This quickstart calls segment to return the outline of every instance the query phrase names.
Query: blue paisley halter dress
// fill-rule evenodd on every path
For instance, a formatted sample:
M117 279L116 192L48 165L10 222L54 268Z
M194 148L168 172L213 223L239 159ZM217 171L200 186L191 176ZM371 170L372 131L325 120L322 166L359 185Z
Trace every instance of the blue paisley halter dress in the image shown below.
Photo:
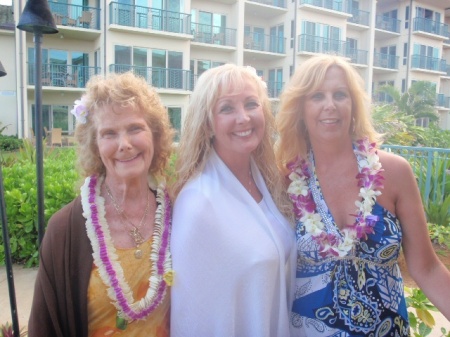
M391 336L409 336L409 325L402 278L397 261L399 256L402 238L401 226L397 218L376 202L371 212L378 217L373 234L368 235L368 239L357 242L352 250L345 257L321 257L318 250L318 245L309 233L305 233L304 226L299 222L296 229L298 256L297 263L295 296L291 316L293 336L319 337L324 336L370 336L374 337ZM322 195L318 179L314 171L314 158L310 152L310 160L312 167L309 184L318 211L322 217L326 232L343 236L336 225ZM357 155L358 163L362 160Z

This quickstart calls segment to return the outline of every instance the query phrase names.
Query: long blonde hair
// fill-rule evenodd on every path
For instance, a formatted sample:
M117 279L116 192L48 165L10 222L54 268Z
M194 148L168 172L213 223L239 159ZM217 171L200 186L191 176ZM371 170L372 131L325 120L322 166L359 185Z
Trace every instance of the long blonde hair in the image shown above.
M303 120L304 116L304 101L306 96L318 89L323 83L326 73L330 67L336 66L343 70L350 93L352 101L352 115L353 121L349 131L353 140L366 137L372 142L381 143L381 135L375 131L370 118L370 99L365 91L362 78L346 59L335 55L319 55L311 58L300 65L283 91L280 98L280 110L276 117L277 129L280 135L276 145L276 153L277 163L280 169L285 174L289 173L285 165L294 160L299 156L305 158L308 150L309 144L308 134Z
M256 75L256 71L250 67L239 66L232 64L226 64L205 71L199 78L192 95L185 119L178 149L176 166L178 174L177 180L173 189L176 197L186 183L202 171L212 150L213 122L213 107L222 94L231 89L235 92L240 92L249 81L254 84L261 103L265 120L264 137L252 155L259 169L274 200L281 212L287 215L291 215L291 207L283 186L280 173L277 168L273 150L275 131L275 124L271 109L271 105L267 95L267 89L264 82Z

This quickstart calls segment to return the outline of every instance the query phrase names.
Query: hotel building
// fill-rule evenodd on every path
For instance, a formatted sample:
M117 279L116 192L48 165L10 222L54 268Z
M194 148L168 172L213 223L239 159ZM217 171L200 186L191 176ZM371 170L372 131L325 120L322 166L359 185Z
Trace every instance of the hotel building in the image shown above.
M316 53L330 53L342 55L350 61L365 80L366 89L376 103L388 101L390 97L377 93L377 87L390 83L404 93L414 81L424 80L432 83L436 91L436 109L439 114L439 124L442 129L450 129L450 1L440 0L213 0L50 0L49 5L59 32L42 38L42 104L44 126L49 130L61 127L68 140L74 128L74 117L69 113L75 100L82 95L87 81L95 74L130 71L145 77L148 83L156 88L169 112L173 125L179 130L193 89L199 76L207 69L229 62L253 66L267 83L274 110L278 108L279 94L297 66ZM25 5L25 0L15 0L11 6L0 5L0 60L8 74L0 80L1 126L10 125L3 133L32 138L34 125L35 74L33 34L18 30L16 26ZM416 121L426 127L428 120Z

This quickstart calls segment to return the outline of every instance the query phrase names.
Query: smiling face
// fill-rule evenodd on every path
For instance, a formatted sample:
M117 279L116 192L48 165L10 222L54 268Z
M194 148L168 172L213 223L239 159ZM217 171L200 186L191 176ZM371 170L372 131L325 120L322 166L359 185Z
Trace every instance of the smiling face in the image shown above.
M350 137L349 132L352 119L352 101L345 74L343 70L336 66L332 66L327 71L323 82L321 86L306 96L304 106L304 120L311 142L334 141L345 138L346 140Z
M152 132L145 120L136 110L134 107L128 107L108 106L98 113L96 120L97 128L97 143L101 159L105 165L107 177L120 181L124 181L132 179L146 179L154 154L153 139Z
M255 86L248 81L243 87L243 90L237 93L232 90L225 90L219 98L213 107L213 119L214 141L213 145L216 151L223 161L228 163L239 158L248 157L258 146L263 138L265 126L265 121L262 106Z

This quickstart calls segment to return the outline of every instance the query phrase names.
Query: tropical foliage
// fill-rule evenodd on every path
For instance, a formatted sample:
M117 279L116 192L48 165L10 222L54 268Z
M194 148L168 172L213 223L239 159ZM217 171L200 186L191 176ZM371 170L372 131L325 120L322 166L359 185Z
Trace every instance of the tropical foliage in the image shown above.
M411 116L417 119L418 118L428 117L431 122L437 121L439 117L435 109L436 99L436 94L434 85L432 83L425 81L419 81L412 83L408 91L402 94L398 89L391 85L386 85L379 88L377 92L382 92L388 95L393 99L393 103L391 104L396 110L401 112L408 116Z

